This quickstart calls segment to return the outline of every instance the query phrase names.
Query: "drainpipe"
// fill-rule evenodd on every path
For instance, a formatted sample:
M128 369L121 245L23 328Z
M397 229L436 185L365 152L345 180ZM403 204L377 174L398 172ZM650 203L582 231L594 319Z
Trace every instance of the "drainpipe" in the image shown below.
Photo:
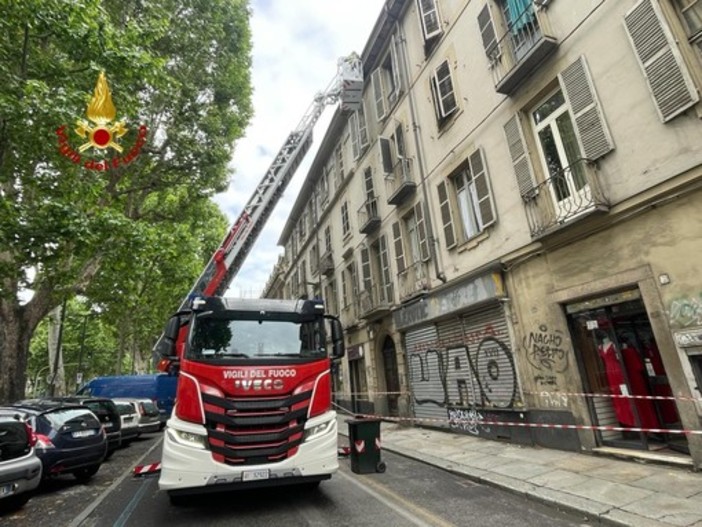
M429 237L430 256L434 263L435 276L443 283L447 283L447 278L445 274L441 269L438 253L436 247L438 240L434 233L432 214L432 209L429 205L429 197L425 179L426 171L424 166L422 146L419 135L419 126L417 123L415 102L412 90L410 84L410 72L405 51L406 39L399 23L396 23L398 38L401 44L399 51L400 58L405 79L407 83L407 89L415 148L417 153L417 162L421 187L425 205L425 209L426 225Z

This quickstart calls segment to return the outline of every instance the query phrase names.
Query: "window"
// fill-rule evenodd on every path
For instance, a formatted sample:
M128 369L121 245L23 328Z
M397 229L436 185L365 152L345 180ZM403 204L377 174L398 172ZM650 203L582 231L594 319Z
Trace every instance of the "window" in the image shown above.
M438 68L433 73L431 79L431 86L437 119L440 129L447 121L449 116L457 110L457 103L448 60L444 60Z
M496 215L485 162L482 150L477 150L449 177L447 182L441 182L437 187L445 241L448 249L458 244L465 242L479 234L496 221ZM456 234L453 223L456 217L459 221L460 228Z
M327 164L322 171L319 182L318 189L319 200L320 208L326 206L329 201L329 177L331 170L330 164Z
M418 202L411 213L407 215L403 218L405 230L407 237L410 261L410 265L429 260L429 252L424 215L421 202Z
M390 267L386 236L382 234L376 241L371 244L369 248L365 247L361 249L361 264L363 285L363 289L361 295L364 300L363 305L363 309L367 310L377 306L380 303L384 304L393 302L393 282Z
M641 0L625 14L625 25L631 43L647 83L661 121L666 122L683 112L698 102L699 98L698 92L683 61L676 41L656 1L648 0ZM699 46L702 38L700 31L702 27L702 8L697 0L677 0L681 15L687 27L690 40Z
M360 108L353 113L349 118L350 134L352 145L352 151L354 160L360 158L368 146L369 142L368 138L365 114L363 105L361 104Z
M313 275L319 273L319 265L320 259L319 248L316 242L310 247L310 263L314 270Z
M702 0L674 0L685 24L689 41L702 50Z
M401 89L401 84L399 67L398 62L398 50L394 36L392 36L390 42L389 48L379 67L371 74L371 80L377 120L379 121L386 117L392 107L398 100Z
M573 123L561 89L559 89L532 112L533 124L535 128L540 156L546 173L551 181L551 190L559 218L565 218L576 208L575 204L590 201L590 190L584 171L584 165L580 162L582 157L575 133Z
M333 314L338 314L338 298L336 280L330 280L325 289L325 302L326 308L328 313Z
M342 233L344 237L349 235L351 230L349 218L348 201L346 201L342 204L341 209Z
M425 43L425 52L429 53L439 39L439 37L443 34L437 0L417 0L418 12L423 36Z
M298 239L301 245L303 243L306 237L307 219L307 213L303 212L300 218L298 225Z
M382 170L386 175L395 174L397 164L401 162L406 157L406 153L404 141L404 125L398 122L393 133L389 138L379 137L380 154Z
M349 309L353 302L353 299L358 297L358 287L355 262L351 262L342 274L342 293L343 309Z

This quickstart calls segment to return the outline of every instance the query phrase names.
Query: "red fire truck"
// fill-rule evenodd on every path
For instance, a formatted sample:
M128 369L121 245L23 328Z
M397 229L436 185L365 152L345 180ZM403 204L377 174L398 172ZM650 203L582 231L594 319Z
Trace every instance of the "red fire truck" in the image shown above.
M158 369L179 375L175 407L166 427L158 487L167 491L172 503L177 504L189 495L249 487L291 484L315 486L338 470L336 413L332 408L331 363L344 355L344 340L340 320L325 313L323 300L237 299L223 296L312 142L312 129L326 106L340 102L342 110L353 111L360 106L363 79L360 59L354 54L339 61L339 71L326 91L319 93L296 129L290 134L258 187L176 314L169 321L154 350L160 360Z

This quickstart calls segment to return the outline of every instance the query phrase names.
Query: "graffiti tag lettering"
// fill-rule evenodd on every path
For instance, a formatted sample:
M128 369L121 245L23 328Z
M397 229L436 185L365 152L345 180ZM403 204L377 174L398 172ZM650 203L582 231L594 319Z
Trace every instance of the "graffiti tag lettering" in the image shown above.
M568 356L566 352L563 348L563 340L562 333L558 330L551 332L545 324L539 325L539 331L532 332L525 338L523 343L527 358L530 364L535 368L542 371L546 370L558 373L562 373L568 369Z

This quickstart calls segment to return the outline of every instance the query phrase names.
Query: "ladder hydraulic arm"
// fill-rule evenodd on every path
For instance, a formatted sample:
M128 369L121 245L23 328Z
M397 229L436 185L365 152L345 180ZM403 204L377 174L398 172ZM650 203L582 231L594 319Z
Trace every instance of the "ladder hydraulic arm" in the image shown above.
M314 126L327 106L339 102L343 111L354 111L360 107L363 84L362 63L357 54L353 53L349 56L338 60L338 72L324 91L316 94L311 104L296 128L289 134L282 147L246 205L183 302L178 311L187 310L190 301L193 297L201 295L224 295L240 268L285 190L312 144L312 134ZM163 334L156 345L155 350L163 338Z

